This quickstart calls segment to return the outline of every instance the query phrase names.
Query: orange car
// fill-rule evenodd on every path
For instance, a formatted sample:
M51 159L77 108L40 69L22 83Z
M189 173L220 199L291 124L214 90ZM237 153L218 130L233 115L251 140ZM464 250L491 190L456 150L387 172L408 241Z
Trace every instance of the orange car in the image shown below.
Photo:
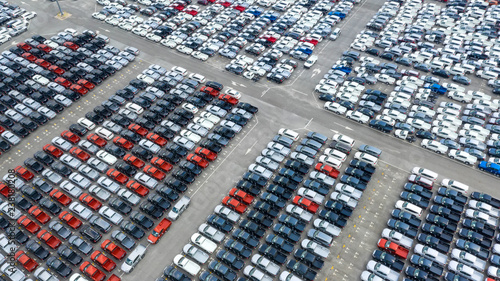
M137 194L143 197L149 194L149 189L145 187L139 183L134 180L132 180L128 182L126 186Z
M148 131L144 128L139 125L133 123L128 126L128 128L129 130L138 134L142 137L146 136L148 133Z
M28 231L33 234L36 234L41 228L38 224L34 222L26 216L24 215L22 215L17 221L18 224L22 226Z
M213 152L206 148L201 147L197 147L195 151L196 154L205 158L208 160L213 161L217 159L217 153Z
M8 185L2 182L0 182L0 195L1 193L4 197L8 197L14 194L15 192L14 190L8 187Z
M35 64L36 64L46 69L48 69L51 65L51 64L43 59L37 59L36 61L35 59Z
M111 272L115 267L116 269L116 263L106 256L101 252L97 250L91 254L91 260L95 262L108 272Z
M229 195L235 198L240 200L247 205L249 205L253 202L254 198L254 197L243 191L235 187L230 190Z
M219 91L213 88L206 86L204 86L200 88L200 91L208 94L214 97L217 97L219 95Z
M231 105L235 105L238 104L238 99L237 99L230 95L224 94L220 94L218 98L223 101L230 103Z
M106 277L106 275L101 271L91 264L90 262L86 261L82 263L79 268L82 273L83 273L94 281L103 281Z
M236 199L229 196L227 196L223 198L222 203L228 207L236 211L241 214L245 212L247 207L247 206Z
M140 169L145 166L145 162L135 156L134 156L131 154L126 154L123 158L124 161L133 166L139 169Z
M60 149L50 144L47 144L43 147L43 151L50 154L55 157L58 158L62 156L63 155L63 151Z
M53 249L57 249L61 244L61 241L56 237L43 228L39 233L38 231L37 237L51 248Z
M84 95L88 93L88 89L82 86L77 84L73 84L70 88L70 90L71 90L80 94L80 95Z
M87 140L102 148L102 147L106 146L107 143L106 140L105 140L97 135L98 134L93 133L88 136L87 135Z
M70 142L74 144L78 143L81 140L79 136L67 130L65 130L61 133L61 137Z
M119 260L121 260L124 258L126 254L125 250L124 250L115 244L115 243L108 239L107 239L101 244L101 248L112 255L115 258Z
M67 211L64 211L59 214L59 219L61 220L70 226L74 229L79 229L77 228L81 227L82 223L79 219L75 217Z
M57 189L53 189L50 193L50 196L56 200L58 202L64 206L68 206L72 201L72 199L68 196L62 192Z
M30 45L24 42L20 42L22 43L18 43L16 46L21 49L25 51L29 51L33 48Z
M33 173L22 166L17 166L14 170L17 175L26 181L30 181L34 178L34 174Z
M165 172L168 172L172 170L173 166L173 165L169 163L163 159L162 159L158 157L153 157L150 162L155 166L159 168Z
M294 197L293 202L295 204L305 209L314 214L316 213L319 207L320 206L316 203L306 198L301 197L301 196L298 195Z
M102 207L102 203L90 195L86 193L84 193L80 195L79 200L87 206L91 208L92 210L96 211Z
M63 47L64 46L74 51L76 51L79 47L78 45L72 42L68 41L67 41L63 43Z
M54 81L62 86L66 88L70 87L72 84L71 82L66 79L62 77L57 77Z
M48 69L52 72L58 75L61 75L65 73L65 71L61 68L55 65L51 65Z
M28 211L36 220L43 224L45 224L50 221L51 217L44 212L37 206L35 205L36 206L32 206Z
M31 62L33 62L37 60L37 57L36 57L32 54L28 52L24 53L21 56L25 59Z
M158 169L154 167L151 165L146 165L143 170L145 173L160 181L164 179L166 176L166 174Z
M187 156L187 160L201 167L201 168L205 168L208 167L209 163L208 161L197 155L192 153L188 155Z
M147 136L147 140L148 139L159 145L163 147L163 146L167 144L167 139L166 139L162 137L157 134L153 133L149 133Z
M165 218L163 218L160 222L154 229L150 235L148 237L148 242L153 243L151 244L156 244L159 240L164 234L168 229L171 226L172 222Z
M317 163L315 167L315 171L316 170L327 175L336 179L339 176L340 172L334 168L326 164L318 163Z
M82 161L88 161L86 160L90 159L90 155L88 153L77 147L74 147L70 149L70 153Z
M133 148L134 146L135 145L131 142L122 137L118 136L117 136L113 139L113 143L114 143L119 146L127 150L129 150Z
M82 86L87 89L90 90L96 87L95 86L93 83L92 83L84 79L79 79L77 82L78 85Z
M48 52L52 51L52 48L44 44L40 44L35 47L41 50L46 53L50 53Z
M129 180L129 178L125 175L117 170L113 168L112 168L107 171L107 176L119 183L122 184L123 184Z
M32 272L34 270L38 267L38 263L33 259L27 255L24 251L20 250L21 251L16 252L14 257L28 272Z

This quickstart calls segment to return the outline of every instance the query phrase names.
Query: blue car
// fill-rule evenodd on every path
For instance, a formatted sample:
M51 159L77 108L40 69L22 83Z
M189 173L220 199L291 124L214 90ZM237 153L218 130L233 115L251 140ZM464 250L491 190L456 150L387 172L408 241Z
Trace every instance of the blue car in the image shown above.
M352 69L348 67L344 66L340 66L339 68L338 66L331 69L338 70L339 70L346 73L346 74L350 74L352 71Z
M471 81L471 79L465 76L461 75L457 75L453 76L452 80L458 83L465 85L470 85Z
M300 47L302 48L297 48L296 50L300 51L308 55L311 55L313 51L314 50L312 50L308 48Z
M478 165L478 168L479 170L488 172L498 177L500 177L500 165L493 163L485 161L481 161Z

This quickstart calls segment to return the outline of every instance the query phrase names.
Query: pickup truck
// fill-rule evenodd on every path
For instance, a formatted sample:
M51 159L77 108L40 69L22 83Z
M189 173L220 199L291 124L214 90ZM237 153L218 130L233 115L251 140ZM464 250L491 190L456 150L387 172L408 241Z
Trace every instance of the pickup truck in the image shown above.
M414 240L394 230L387 228L385 228L382 232L382 237L387 239L393 242L395 242L408 249L411 249Z
M433 236L426 234L422 233L417 236L418 243L419 242L428 245L445 254L449 253L450 248L450 244Z
M330 252L331 251L327 248L320 245L319 244L308 239L304 239L301 243L301 247L315 254L324 258L326 258L329 256Z
M480 281L484 280L484 275L470 267L464 264L458 262L454 260L452 260L448 265L448 269L451 271L463 276L467 276L468 279L475 281Z
M399 272L401 272L404 267L404 262L395 257L395 256L383 251L379 250L374 250L373 254L372 252L372 257L376 260L390 267L390 268Z
M333 201L338 201L344 204L353 209L354 209L357 207L358 203L358 201L351 197L344 194L342 194L338 192L334 192L330 195L330 199L335 200Z
M448 243L451 243L453 239L453 234L450 233L446 231L442 228L432 224L427 223L423 223L421 230L425 232L433 235L440 238Z
M296 249L294 253L294 258L307 264L313 268L316 269L320 270L324 265L324 263L323 259L319 256L312 253L306 250L302 249Z
M490 252L487 250L481 247L477 244L463 239L459 239L455 242L458 249L464 250L480 258L485 260L488 259Z
M496 208L495 208L489 204L482 202L481 202L474 200L470 200L469 203L469 207L473 208L474 209L479 210L488 214L493 217L498 218L500 215L500 210Z
M457 229L457 223L451 221L442 216L436 215L431 213L426 216L426 221L437 225L446 229L447 230L451 232L455 232Z
M426 246L422 244L417 244L414 249L415 253L430 259L434 261L443 266L447 264L448 260L448 257L444 254L440 253L436 250L428 246Z
M333 224L321 219L318 219L314 220L314 227L332 236L337 237L340 233L341 232L341 228Z
M459 237L464 238L475 243L480 245L481 247L489 249L492 245L492 241L481 234L476 232L476 231L464 228L461 228L458 233Z
M444 217L449 220L455 222L453 223L458 223L460 220L460 214L458 214L450 209L443 206L434 204L435 205L431 205L430 210L431 213L443 216Z
M389 219L386 225L393 229L398 231L405 235L409 236L411 238L415 238L417 234L417 229L413 227L410 226L410 225L398 220L390 219Z
M189 243L183 247L183 251L186 255L190 257L195 261L200 264L203 264L207 262L209 258L209 256L207 253L193 245Z
M399 257L403 259L406 259L408 255L409 251L409 250L393 242L387 240L383 238L380 238L378 242L378 247L390 253L392 253Z
M6 263L1 266L0 271L4 273L10 280L15 281L22 281L26 279L26 275L19 269L15 266L9 264L11 263Z
M427 258L421 256L417 254L413 254L410 259L410 262L416 266L421 268L426 271L438 277L442 276L444 270L442 266L435 262Z
M394 209L391 214L394 219L397 219L406 223L413 227L417 228L420 227L421 223L421 220L416 217L408 212L398 209Z
M397 281L399 278L400 274L386 266L378 262L371 260L368 263L366 268L370 271L383 278L387 280L393 281Z
M250 261L254 264L259 268L263 270L273 276L276 276L279 272L280 266L271 261L263 256L259 254L255 254Z
M340 214L348 218L352 215L353 210L349 207L344 205L339 202L333 201L334 200L329 200L325 202L325 208L335 212L335 213Z
M486 261L479 258L465 251L457 249L453 249L451 253L451 258L470 266L482 272L485 270L486 265Z

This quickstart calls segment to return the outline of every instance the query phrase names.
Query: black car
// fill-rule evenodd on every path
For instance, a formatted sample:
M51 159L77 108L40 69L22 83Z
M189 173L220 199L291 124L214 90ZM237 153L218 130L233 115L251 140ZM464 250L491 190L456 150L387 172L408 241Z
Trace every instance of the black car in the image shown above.
M67 246L63 245L62 245L58 248L57 252L59 256L70 263L75 266L79 265L83 260L81 256L80 256L74 251ZM89 252L89 254L92 249L91 247Z
M500 200L497 199L488 194L484 193L476 192L472 192L471 194L471 198L479 201L484 202L491 205L496 208L500 208Z
M11 149L11 145L6 141L4 140L0 140L0 151L3 152L7 151Z
M258 112L258 108L248 103L241 102L237 104L237 108L241 108L253 114L257 113Z
M178 200L179 198L179 193L174 190L166 185L160 184L161 185L157 186L156 190L158 193L158 194L167 199L171 202L174 202Z
M236 229L232 234L232 237L241 242L247 246L253 248L257 247L259 244L259 238L255 236L244 230L240 229Z
M481 259L486 260L487 260L490 254L489 250L485 249L479 245L473 242L467 241L463 239L457 239L456 244L457 248L460 249L464 250L472 254Z
M48 198L44 198L40 200L39 205L44 209L48 211L53 215L55 215L59 214L62 210L56 203L52 201Z
M315 279L317 274L314 270L310 269L307 265L301 262L299 262L293 259L292 259L287 262L286 267L289 270L308 281L311 281Z
M111 235L112 239L119 242L122 246L128 250L131 250L134 246L135 248L136 243L133 239L127 236L124 232L117 230L115 231L113 231Z
M131 153L140 158L147 161L151 160L153 158L153 154L149 151L139 146L134 146L136 147L132 148Z
M447 231L454 232L457 230L457 224L442 216L433 214L431 213L426 216L426 221L437 225L446 229Z
M403 271L404 263L393 255L383 251L377 249L372 253L372 257L377 261L378 261L383 264L390 267L390 268L399 272Z
M140 210L151 216L155 219L157 219L164 215L164 210L149 202L145 202L140 205Z
M67 277L72 273L72 269L62 261L60 259L56 259L58 258L54 256L48 259L46 263L48 267L49 268L56 272L58 274L63 277Z
M29 252L33 253L36 257L42 260L46 260L49 257L50 253L48 250L43 247L40 243L35 240L29 240L26 244L26 248Z
M164 181L167 185L168 186L176 190L177 192L182 193L186 191L187 189L187 185L182 182L181 181L171 177L169 178L168 178Z
M137 224L143 228L147 230L150 230L154 225L154 221L150 219L139 211L133 211L132 213L131 211L130 217L131 221Z
M305 223L304 223L300 221L296 218L291 216L291 215L282 214L278 219L278 222L286 225L294 229L299 232L302 232L305 228Z
M207 218L207 223L220 230L224 232L224 233L228 233L233 229L233 225L227 220L217 215L213 214Z
M181 169L177 169L172 172L172 176L177 179L187 184L193 183L195 179L195 175L190 172L186 170Z
M137 169L133 166L121 160L117 162L116 166L115 166L117 170L126 175L130 177L135 175L137 173Z
M265 229L261 227L257 224L247 219L245 219L241 221L239 225L241 229L248 231L253 234L260 238L265 234Z
M415 280L422 281L431 280L429 275L430 274L423 270L420 270L412 266L408 266L405 270L405 274Z
M294 253L293 257L299 261L300 261L313 268L319 270L324 266L324 262L321 257L318 256L306 250L302 249L297 249Z
M422 130L418 130L415 135L415 136L419 138L432 140L436 140L436 135L428 131Z
M109 202L109 206L117 211L122 214L127 215L132 211L132 208L122 200L118 198L112 198Z
M451 243L453 239L453 234L449 232L438 226L432 224L426 223L425 222L422 226L422 231L423 231L441 239L448 243Z
M120 230L121 228L125 233L129 234L134 238L138 240L145 236L145 232L136 225L133 223L129 221L123 221L120 226Z
M442 216L456 223L458 223L460 220L461 213L457 213L448 208L441 205L431 205L430 210L431 213L437 214Z
M191 280L188 276L177 269L173 266L169 266L165 268L163 273L165 277L166 277L170 280L179 281L189 281ZM212 280L205 280L208 281L214 281Z
M351 208L337 201L329 200L325 202L325 208L336 213L337 214L339 214L347 218L351 216L353 211Z
M224 245L226 248L238 256L246 259L250 257L252 251L241 243L233 239L228 239Z
M271 245L264 243L264 244L260 246L258 252L263 255L275 262L281 265L285 263L287 259L286 260L286 255L280 251L275 247Z
M32 200L36 203L43 197L39 192L30 186L26 185L25 186L21 188L21 193L27 197Z
M38 189L47 194L53 190L53 187L46 182L46 181L41 178L35 178L32 182L33 186Z
M223 262L231 267L236 270L240 270L242 269L244 265L244 261L236 257L237 256L228 251L223 249L222 249L217 252L216 257L219 260Z
M476 232L472 230L464 228L463 228L459 230L459 236L475 243L485 248L490 249L492 245L492 240L487 238L483 235Z
M170 208L171 205L169 201L168 201L164 198L158 194L150 194L147 200L154 205L159 208L165 211Z

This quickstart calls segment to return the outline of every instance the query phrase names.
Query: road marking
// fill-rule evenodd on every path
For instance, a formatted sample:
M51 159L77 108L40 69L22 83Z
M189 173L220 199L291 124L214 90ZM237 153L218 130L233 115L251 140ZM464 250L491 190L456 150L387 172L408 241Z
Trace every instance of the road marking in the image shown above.
M312 73L311 78L312 78L320 73L321 73L321 69L319 68L317 68L313 70ZM326 45L325 46L326 48Z
M259 140L255 141L253 145L249 148L247 150L245 154L246 156L249 152L250 153L251 150L255 145L258 141Z
M295 89L292 89L292 91L299 93L299 94L307 96L307 94L302 92Z

